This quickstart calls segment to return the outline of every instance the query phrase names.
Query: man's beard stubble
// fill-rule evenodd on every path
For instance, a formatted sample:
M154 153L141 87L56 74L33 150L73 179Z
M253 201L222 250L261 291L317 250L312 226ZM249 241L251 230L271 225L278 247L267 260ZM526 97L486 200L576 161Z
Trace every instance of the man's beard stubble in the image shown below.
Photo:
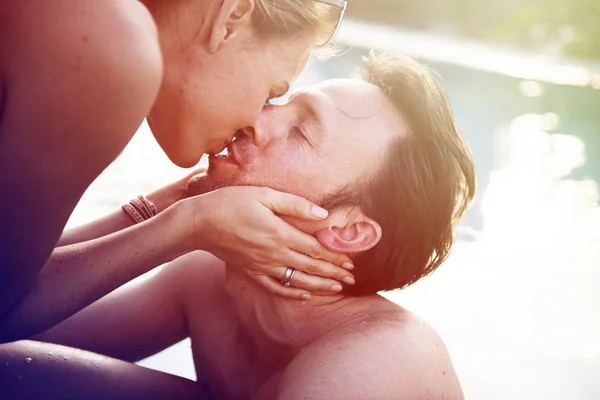
M247 184L232 182L216 181L208 172L204 172L192 177L188 182L186 186L186 191L189 196L197 196L226 187L233 186L258 186L260 185ZM311 199L314 203L331 211L339 207L348 206L358 206L358 200L351 190L347 186L330 193L324 194L317 199ZM302 193L294 193L291 191L266 185L272 189L295 194L304 197Z
M227 186L224 183L216 182L205 172L194 176L188 181L186 187L186 191L189 196L195 196L204 194L221 188Z

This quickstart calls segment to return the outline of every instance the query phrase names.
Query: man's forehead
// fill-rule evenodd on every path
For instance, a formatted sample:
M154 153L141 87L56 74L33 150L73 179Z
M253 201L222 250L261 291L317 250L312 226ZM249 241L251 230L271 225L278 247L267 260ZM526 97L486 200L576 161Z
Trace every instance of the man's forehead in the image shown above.
M365 81L354 79L331 79L315 85L304 87L293 93L292 97L303 95L320 105L329 106L326 111L330 118L336 119L340 123L350 124L356 128L360 127L367 130L386 127L396 134L405 132L405 125L403 119L398 111L391 103L381 88ZM334 108L338 112L333 112Z
M324 94L331 98L336 103L343 99L349 99L355 101L360 99L381 100L386 99L380 88L367 82L355 79L330 79L317 84L302 87L291 93L290 97L294 97L303 94L312 94L319 93Z
M372 91L373 92L378 90L378 87L372 84L359 79L354 79L341 78L337 79L330 79L326 80L312 86L321 90L330 91L347 92L345 93L354 92L356 93Z

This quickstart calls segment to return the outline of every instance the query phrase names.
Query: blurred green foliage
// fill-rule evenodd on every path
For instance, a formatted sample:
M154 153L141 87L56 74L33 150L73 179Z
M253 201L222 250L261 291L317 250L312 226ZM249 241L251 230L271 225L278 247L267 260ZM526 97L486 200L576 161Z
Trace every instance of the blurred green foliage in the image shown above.
M542 48L561 51L568 55L586 58L600 58L600 0L398 0L350 0L348 12L354 16L407 27L453 33L498 42L538 49Z

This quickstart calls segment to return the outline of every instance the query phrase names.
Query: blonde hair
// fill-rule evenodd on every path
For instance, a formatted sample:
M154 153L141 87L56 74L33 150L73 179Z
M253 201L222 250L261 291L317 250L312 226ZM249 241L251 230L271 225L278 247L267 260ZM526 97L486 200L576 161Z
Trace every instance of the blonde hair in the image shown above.
M332 5L313 0L255 0L254 22L256 28L259 33L267 35L297 36L309 34L314 38L315 44L321 40L325 41L334 31L339 18L339 9Z

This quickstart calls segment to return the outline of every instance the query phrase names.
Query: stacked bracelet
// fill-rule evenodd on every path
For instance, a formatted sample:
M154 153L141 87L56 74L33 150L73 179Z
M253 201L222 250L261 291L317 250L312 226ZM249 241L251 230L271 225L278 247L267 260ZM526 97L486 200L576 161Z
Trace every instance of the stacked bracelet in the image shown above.
M128 204L124 204L122 208L136 223L140 223L157 215L158 214L156 206L148 199L144 195L139 195L136 199L132 199Z

